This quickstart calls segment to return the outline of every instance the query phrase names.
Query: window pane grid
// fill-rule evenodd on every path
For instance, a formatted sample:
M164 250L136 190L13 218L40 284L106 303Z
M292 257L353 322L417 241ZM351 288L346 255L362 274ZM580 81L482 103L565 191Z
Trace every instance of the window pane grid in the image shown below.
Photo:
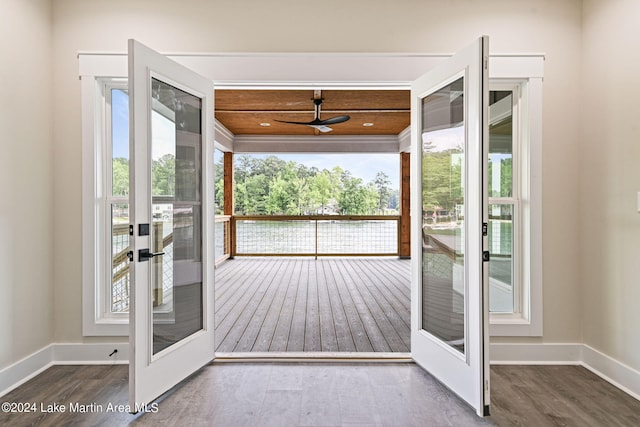
M129 244L129 235L128 204L121 205L115 204L111 206L111 222L112 226L111 235L111 260L112 258L110 281L111 285L110 300L110 312L116 313L128 312L129 306L129 292L130 288L129 261L127 257L127 253L130 249Z

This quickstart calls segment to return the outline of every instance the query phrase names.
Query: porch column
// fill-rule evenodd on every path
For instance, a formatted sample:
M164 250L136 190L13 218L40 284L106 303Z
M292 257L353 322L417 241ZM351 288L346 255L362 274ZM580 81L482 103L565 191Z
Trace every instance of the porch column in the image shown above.
M406 152L400 152L400 173L401 177L400 186L400 215L399 258L411 258L411 228L410 205L410 153Z
M234 257L236 250L235 227L235 222L233 218L234 210L233 177L234 173L233 168L233 152L224 152L223 163L224 194L223 195L223 214L231 217L229 224L229 234L230 258Z

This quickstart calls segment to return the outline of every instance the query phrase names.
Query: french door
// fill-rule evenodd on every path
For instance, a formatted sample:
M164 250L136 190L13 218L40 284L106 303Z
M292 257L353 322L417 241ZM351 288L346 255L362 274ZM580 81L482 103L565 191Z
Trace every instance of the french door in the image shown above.
M214 358L213 260L214 256L213 169L213 83L131 39L129 43L129 85L131 136L131 188L132 248L130 334L130 403L132 412L136 412ZM475 408L478 415L487 415L489 408L488 332L487 204L486 181L487 172L488 39L483 37L414 82L412 89L412 236L413 245L411 345L413 359Z
M480 416L489 414L488 310L487 193L486 189L488 133L487 119L488 107L488 37L483 37L414 82L412 86L412 240L413 248L411 331L411 349L414 360L471 405Z
M213 167L213 83L133 40L129 40L130 153L132 167L130 173L131 227L131 283L129 388L131 413L144 410L146 405L214 358L214 256Z

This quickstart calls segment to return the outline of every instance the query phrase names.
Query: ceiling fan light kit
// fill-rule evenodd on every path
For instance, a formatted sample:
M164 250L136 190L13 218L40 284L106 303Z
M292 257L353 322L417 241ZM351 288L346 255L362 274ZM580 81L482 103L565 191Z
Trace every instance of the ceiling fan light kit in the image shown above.
M301 122L289 121L273 120L281 123L303 125L311 127L319 131L325 133L334 130L327 125L333 125L345 122L349 120L351 116L345 115L339 116L323 120L320 119L320 115L321 105L324 99L320 98L316 98L313 100L315 107L315 117L313 121L309 122Z

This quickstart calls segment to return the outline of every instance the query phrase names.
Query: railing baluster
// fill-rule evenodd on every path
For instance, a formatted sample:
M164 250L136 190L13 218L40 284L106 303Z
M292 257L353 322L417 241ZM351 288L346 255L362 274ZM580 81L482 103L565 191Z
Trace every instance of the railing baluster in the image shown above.
M316 218L315 221L315 257L316 261L318 257L318 221Z
M215 258L215 263L218 264L227 259L232 257L234 252L233 243L233 237L232 235L234 227L233 226L233 220L232 216L228 215L215 215L215 224L222 223L222 230L217 230L217 234L218 233L222 232L222 242L221 253L216 253ZM215 239L218 239L217 235Z

